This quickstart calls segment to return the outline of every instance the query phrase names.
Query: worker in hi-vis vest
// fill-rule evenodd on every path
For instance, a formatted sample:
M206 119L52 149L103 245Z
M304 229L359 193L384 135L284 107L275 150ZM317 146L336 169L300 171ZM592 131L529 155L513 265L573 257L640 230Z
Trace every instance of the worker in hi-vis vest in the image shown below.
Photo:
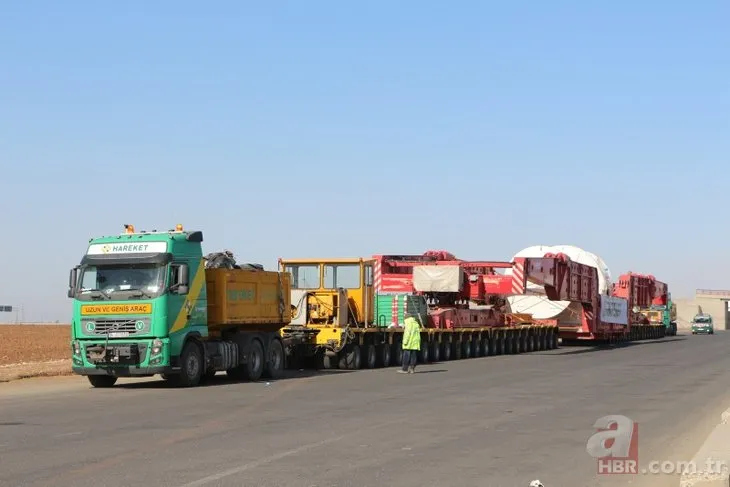
M403 358L402 363L402 369L398 370L399 373L414 373L417 360L417 356L421 346L421 338L420 334L421 328L418 322L411 313L406 313L404 323L404 331L402 343Z

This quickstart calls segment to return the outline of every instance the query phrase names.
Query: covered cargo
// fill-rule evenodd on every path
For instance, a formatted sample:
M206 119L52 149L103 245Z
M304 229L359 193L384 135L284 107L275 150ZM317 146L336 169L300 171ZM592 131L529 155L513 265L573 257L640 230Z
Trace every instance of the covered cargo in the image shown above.
M211 268L205 269L208 305L208 326L211 331L235 325L246 330L263 332L276 331L291 322L291 289L290 274L268 271L242 269Z
M444 265L442 266L415 266L413 269L413 287L417 292L440 293L458 293L462 291L464 274L460 266L456 265Z

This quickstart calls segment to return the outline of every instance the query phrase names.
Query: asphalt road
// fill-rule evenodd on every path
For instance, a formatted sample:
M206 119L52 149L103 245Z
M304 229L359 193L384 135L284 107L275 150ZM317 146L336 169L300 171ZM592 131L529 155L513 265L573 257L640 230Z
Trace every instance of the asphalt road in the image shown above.
M639 423L639 461L690 460L730 401L730 332L709 336L679 336L612 349L569 348L517 356L488 357L420 366L416 375L395 374L395 369L349 372L330 372L309 376L305 373L270 384L230 383L224 377L209 386L195 389L172 389L159 380L121 380L113 390L91 389L82 377L30 380L0 386L0 485L5 486L232 486L340 487L389 486L451 486L528 487L530 480L540 479L546 487L584 487L604 485L678 486L679 476L596 476L596 463L585 450L596 419L607 414L624 414Z

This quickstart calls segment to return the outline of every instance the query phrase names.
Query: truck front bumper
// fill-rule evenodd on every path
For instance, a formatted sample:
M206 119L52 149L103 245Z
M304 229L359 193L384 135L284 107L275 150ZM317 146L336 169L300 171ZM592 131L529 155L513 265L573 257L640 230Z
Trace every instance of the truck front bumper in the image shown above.
M121 377L148 376L171 372L169 339L144 339L132 341L127 339L106 341L80 340L72 342L72 371L79 375L107 375Z
M152 376L158 374L169 373L172 371L172 367L164 367L160 366L152 367L118 366L101 366L97 365L92 367L73 366L72 370L75 374L87 376L88 375L107 375L119 377L139 377Z

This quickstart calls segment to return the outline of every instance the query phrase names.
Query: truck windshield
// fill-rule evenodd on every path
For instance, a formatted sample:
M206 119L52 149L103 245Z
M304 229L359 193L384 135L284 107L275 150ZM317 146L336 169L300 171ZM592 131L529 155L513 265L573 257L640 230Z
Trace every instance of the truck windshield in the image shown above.
M318 264L304 265L294 264L294 265L285 265L285 272L292 274L292 289L317 289L321 287L320 278L320 268Z
M87 266L82 268L80 279L80 287L77 295L78 299L85 300L99 299L99 295L108 299L136 299L140 297L150 298L158 296L164 290L166 265L146 263L147 264L126 264Z
M711 322L711 319L708 317L696 317L694 321L696 322L694 323L702 323L702 324Z

